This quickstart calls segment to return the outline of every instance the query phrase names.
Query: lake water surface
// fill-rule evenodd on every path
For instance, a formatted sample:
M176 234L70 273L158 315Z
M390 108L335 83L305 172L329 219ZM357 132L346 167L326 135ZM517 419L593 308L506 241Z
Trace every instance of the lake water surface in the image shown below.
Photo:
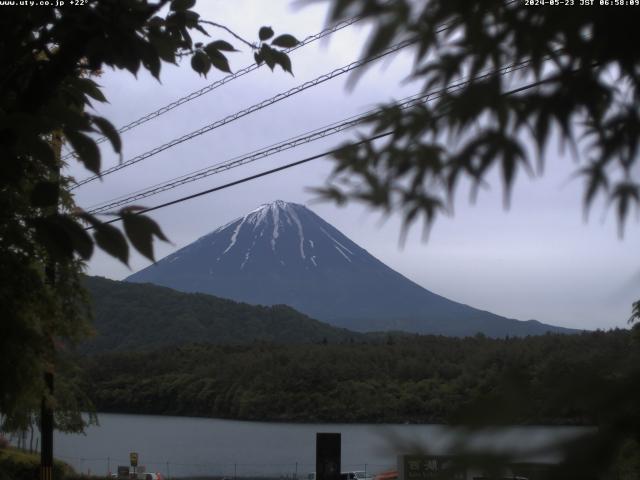
M398 454L424 451L433 454L447 454L458 437L453 428L433 425L306 424L251 422L184 417L112 414L99 414L99 426L88 427L85 435L55 434L54 454L72 465L79 471L100 474L116 471L118 465L128 465L129 452L138 452L140 464L146 466L148 471L154 471L173 476L224 475L231 478L258 475L292 477L296 474L301 477L315 470L315 433L320 432L342 433L342 471L365 470L372 473L395 468ZM554 455L530 452L542 447L587 431L580 427L507 427L483 432L466 437L474 447L523 452L527 460L554 461Z

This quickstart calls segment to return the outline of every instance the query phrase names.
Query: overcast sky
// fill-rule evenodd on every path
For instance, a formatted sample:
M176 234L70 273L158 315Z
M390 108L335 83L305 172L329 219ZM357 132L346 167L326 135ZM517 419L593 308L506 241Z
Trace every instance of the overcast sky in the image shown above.
M605 216L602 208L594 210L588 223L582 221L582 184L568 179L576 168L571 157L552 152L542 179L518 178L510 211L503 210L501 186L498 181L471 206L463 191L454 216L438 220L427 243L422 240L420 228L414 228L403 248L399 246L400 218L383 219L379 214L357 204L342 208L326 203L316 203L308 187L321 186L331 170L331 160L324 159L152 213L173 244L156 244L158 259L163 257L262 204L278 199L304 204L386 264L426 288L451 299L512 318L537 320L562 326L592 329L625 327L632 301L640 298L640 264L637 248L640 232L635 218L623 239L618 238L613 211ZM84 208L237 156L368 110L382 102L402 98L418 91L418 85L401 83L411 68L411 53L402 52L369 68L352 92L345 88L347 75L329 81L230 124L76 190L76 202ZM125 160L357 59L368 34L367 26L357 24L291 54L295 77L261 68L123 135ZM198 76L185 61L181 67L163 66L161 85L144 72L136 78L127 73L106 71L99 80L110 103L96 108L118 127L223 77L213 70L206 79ZM277 33L290 33L301 39L326 27L326 9L324 3L295 9L288 0L241 0L227 1L199 0L197 9L203 18L225 24L246 38L256 40L258 27L269 24ZM354 132L343 133L137 202L147 207L325 151L353 137ZM88 265L88 273L121 280L150 262L134 253L129 268L98 252ZM243 51L229 55L234 72L252 62L252 53L221 31L212 31L212 37L230 40ZM103 169L118 163L118 158L103 143ZM72 162L70 173L80 179L90 175Z

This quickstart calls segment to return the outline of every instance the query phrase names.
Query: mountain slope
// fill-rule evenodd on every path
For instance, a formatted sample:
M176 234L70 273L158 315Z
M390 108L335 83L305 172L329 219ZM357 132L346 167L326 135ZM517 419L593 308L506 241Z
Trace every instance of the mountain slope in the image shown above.
M385 265L304 206L280 201L265 205L219 228L202 238L127 278L129 282L149 282L187 292L202 292L249 303L266 305L286 304L317 319L339 326L361 331L391 330L452 335L472 335L479 332L492 336L540 334L548 331L569 331L534 321L522 322L506 318L452 301L426 290Z
M279 343L319 343L326 340L331 343L337 343L360 339L361 334L333 327L312 319L284 305L270 307L254 306L202 294L189 294L154 285L119 282L97 277L86 277L84 283L91 297L94 309L94 325L96 336L81 346L81 350L92 353L117 350L131 350L189 343L230 344L244 344L260 341Z

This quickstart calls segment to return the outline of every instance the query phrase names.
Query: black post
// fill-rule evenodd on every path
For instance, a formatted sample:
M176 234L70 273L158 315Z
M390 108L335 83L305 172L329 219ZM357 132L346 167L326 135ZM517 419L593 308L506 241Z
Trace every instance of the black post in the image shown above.
M55 347L53 337L53 333L51 333L49 350L47 359L48 364L45 368L44 377L46 392L43 396L41 407L41 453L40 480L53 480L53 444L54 414L52 402L54 391L54 366ZM53 132L50 144L54 152L56 163L56 169L54 173L54 179L58 184L58 190L60 187L60 162L62 143L61 131ZM49 259L45 267L45 273L47 282L53 287L56 281L56 266L53 259ZM58 213L59 190L51 213Z
M340 480L341 464L341 433L316 433L316 480Z
M53 410L45 395L42 400L41 409L41 459L40 480L53 480ZM54 376L52 371L48 370L44 374L45 385L47 390L47 395L53 396L54 386Z

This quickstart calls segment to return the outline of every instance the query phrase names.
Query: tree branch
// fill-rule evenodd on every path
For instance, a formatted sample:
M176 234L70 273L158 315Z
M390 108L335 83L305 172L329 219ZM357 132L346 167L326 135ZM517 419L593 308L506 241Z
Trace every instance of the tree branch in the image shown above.
M632 308L632 314L628 321L629 324L640 321L640 300L635 302L634 301Z
M224 30L226 31L234 37L242 42L254 50L258 48L258 46L246 40L237 34L227 27L223 25L213 22L205 20L199 20L199 23L207 24Z

